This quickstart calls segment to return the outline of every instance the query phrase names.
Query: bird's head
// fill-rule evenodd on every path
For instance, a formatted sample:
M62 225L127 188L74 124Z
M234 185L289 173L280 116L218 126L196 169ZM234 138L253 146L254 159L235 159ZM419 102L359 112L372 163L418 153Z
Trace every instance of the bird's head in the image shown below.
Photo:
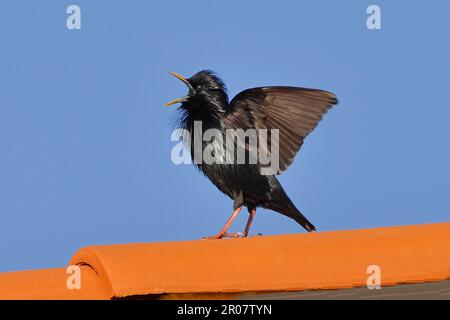
M185 78L177 73L171 72L171 74L183 82L188 87L189 91L187 95L169 102L164 105L166 106L170 106L177 103L182 103L181 107L187 110L191 108L202 107L209 105L220 109L225 108L228 103L228 98L226 88L223 82L214 72L207 70L199 71L193 76L189 78Z

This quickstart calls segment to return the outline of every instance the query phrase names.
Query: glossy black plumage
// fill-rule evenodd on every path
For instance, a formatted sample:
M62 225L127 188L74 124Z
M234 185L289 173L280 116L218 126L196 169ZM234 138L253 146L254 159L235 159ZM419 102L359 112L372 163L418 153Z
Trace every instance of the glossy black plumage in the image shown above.
M171 103L182 102L179 108L180 112L177 124L188 131L194 140L194 121L202 121L202 131L213 128L225 133L225 129L269 129L279 129L279 169L278 174L285 170L293 161L296 154L300 149L306 137L317 125L324 115L337 101L336 97L331 93L326 91L293 87L264 87L248 89L240 93L229 102L225 86L221 79L210 71L201 71L189 79L185 79L175 74L178 78L187 84L190 90L188 96L176 100ZM311 231L315 230L314 225L307 220L295 206L287 195L278 181L275 174L262 176L260 160L255 164L212 164L200 163L196 164L199 170L212 181L217 188L234 200L234 209L247 205L249 212L258 207L262 207L276 211L295 220L307 230ZM272 150L270 138L267 147L268 152ZM195 150L191 149L192 155ZM208 144L204 142L204 147Z

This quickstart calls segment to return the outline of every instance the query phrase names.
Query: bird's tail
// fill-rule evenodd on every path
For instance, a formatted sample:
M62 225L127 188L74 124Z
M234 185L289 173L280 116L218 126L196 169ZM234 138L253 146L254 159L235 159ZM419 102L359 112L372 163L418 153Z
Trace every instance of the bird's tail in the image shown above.
M316 227L301 213L292 203L292 206L289 206L288 210L285 211L287 212L281 212L285 215L293 219L309 232L316 231Z
M306 230L309 232L316 231L316 227L299 211L291 201L289 201L285 206L276 208L272 208L274 209L280 213L294 220L298 223Z
M272 208L280 213L294 220L298 223L305 229L309 232L316 231L316 227L298 210L294 204L287 195L281 186L277 180L279 188L277 188L278 192L276 208Z

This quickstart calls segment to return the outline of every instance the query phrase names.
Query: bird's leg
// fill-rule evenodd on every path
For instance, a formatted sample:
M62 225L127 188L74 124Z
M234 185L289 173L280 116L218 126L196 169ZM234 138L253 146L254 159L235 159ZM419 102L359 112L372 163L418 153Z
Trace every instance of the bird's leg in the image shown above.
M204 239L220 239L224 237L239 237L240 234L236 233L237 234L228 234L226 233L229 228L242 209L242 206L236 209L235 209L233 213L226 223L224 227L219 231L219 233L213 236L207 237Z
M247 237L252 223L253 219L256 214L256 207L249 212L249 216L247 222L244 233L243 234L244 237Z

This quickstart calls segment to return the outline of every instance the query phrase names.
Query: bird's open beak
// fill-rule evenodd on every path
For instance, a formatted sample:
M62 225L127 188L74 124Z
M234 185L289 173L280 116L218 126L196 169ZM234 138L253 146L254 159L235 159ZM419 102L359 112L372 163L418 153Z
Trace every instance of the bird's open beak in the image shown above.
M185 84L189 89L189 94L180 98L173 100L163 105L167 107L177 103L182 103L187 101L191 95L193 95L195 92L194 88L192 86L187 79L180 75L174 72L170 72L173 76L177 78Z

